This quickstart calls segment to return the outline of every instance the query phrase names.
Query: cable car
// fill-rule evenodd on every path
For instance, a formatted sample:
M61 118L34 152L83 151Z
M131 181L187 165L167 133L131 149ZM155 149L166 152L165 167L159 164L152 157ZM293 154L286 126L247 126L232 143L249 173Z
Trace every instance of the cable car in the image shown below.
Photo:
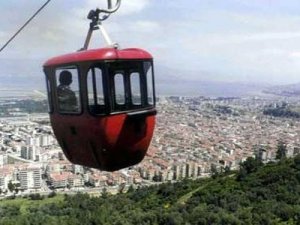
M110 47L88 50L87 48L92 32L98 28L102 31L105 39L109 39L99 20L100 9L90 11L88 18L92 19L84 47L78 52L55 57L46 61L44 65L48 95L50 120L55 135L66 156L72 163L107 171L114 171L137 164L144 158L153 135L156 113L153 62L153 57L147 51L135 48L119 49L108 40ZM112 9L109 2L109 10L104 10L105 14L113 12L118 6Z

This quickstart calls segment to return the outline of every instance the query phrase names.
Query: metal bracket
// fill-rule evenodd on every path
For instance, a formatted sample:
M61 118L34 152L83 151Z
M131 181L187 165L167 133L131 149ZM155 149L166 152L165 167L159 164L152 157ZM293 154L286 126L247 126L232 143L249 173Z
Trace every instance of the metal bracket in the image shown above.
M108 9L101 9L97 8L96 10L91 10L88 14L87 18L91 20L90 25L85 41L84 46L79 51L87 50L93 33L93 31L98 30L101 32L104 39L109 47L117 48L119 47L117 43L113 43L108 34L104 28L101 22L107 19L108 19L110 15L118 10L120 6L121 2L121 0L117 0L116 4L114 8L112 8L112 4L111 0L107 0L108 4ZM104 15L100 16L101 13L104 13Z

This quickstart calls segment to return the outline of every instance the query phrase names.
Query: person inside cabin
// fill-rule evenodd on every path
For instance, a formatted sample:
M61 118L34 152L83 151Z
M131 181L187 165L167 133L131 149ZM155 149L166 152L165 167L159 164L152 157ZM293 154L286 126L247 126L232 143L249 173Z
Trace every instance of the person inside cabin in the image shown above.
M62 71L59 76L59 81L60 83L57 88L58 103L59 107L59 111L64 112L78 112L78 104L77 99L75 93L71 90L70 85L72 82L72 76L71 72L64 70L66 71Z

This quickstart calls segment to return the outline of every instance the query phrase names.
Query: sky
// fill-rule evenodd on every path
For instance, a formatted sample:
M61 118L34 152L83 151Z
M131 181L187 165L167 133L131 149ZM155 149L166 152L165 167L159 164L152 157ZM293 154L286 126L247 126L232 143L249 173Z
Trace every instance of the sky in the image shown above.
M294 0L150 0L123 0L120 9L103 23L114 42L119 42L121 48L134 47L142 48L152 53L155 59L155 64L158 69L156 76L171 76L184 80L207 80L231 82L277 84L300 83L300 0ZM11 44L0 53L0 84L4 76L25 76L32 77L43 76L42 64L50 57L75 51L82 47L88 28L89 21L85 18L89 10L106 6L106 0L52 0L49 4ZM10 37L45 1L27 0L0 1L0 45L2 46ZM104 47L105 43L99 32L95 32L91 47Z

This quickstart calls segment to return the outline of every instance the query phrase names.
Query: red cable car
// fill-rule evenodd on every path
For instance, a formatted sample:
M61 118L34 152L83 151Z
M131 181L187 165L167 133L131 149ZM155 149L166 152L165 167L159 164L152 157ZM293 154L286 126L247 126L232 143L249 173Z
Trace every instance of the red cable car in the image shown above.
M54 133L67 158L73 163L108 171L118 170L139 163L144 157L151 141L154 129L156 112L155 105L155 97L153 63L153 58L149 53L141 49L125 49L121 50L115 47L86 50L92 33L95 28L95 20L98 26L102 26L99 22L99 9L88 14L93 18L84 48L81 51L52 58L44 64L50 110L50 118ZM112 12L106 9L105 13ZM103 27L99 27L102 32Z

